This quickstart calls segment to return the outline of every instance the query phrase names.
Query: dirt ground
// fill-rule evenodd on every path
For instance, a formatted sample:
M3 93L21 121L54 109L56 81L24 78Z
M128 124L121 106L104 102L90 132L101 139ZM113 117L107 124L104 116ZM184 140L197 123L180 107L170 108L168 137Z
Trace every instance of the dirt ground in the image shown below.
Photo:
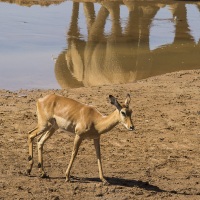
M4 90L0 90L0 190L0 199L77 199L118 199L122 200L137 199L200 199L200 70L178 72L155 77L129 84L64 90L23 90L12 92ZM133 110L133 120L136 128L134 132L128 131L120 124L107 134L101 136L101 142L102 160L104 173L110 185L105 187L99 180L97 162L93 142L89 140L83 141L71 172L74 177L72 182L65 183L65 173L71 154L74 135L66 133L62 130L57 131L47 142L44 147L44 166L50 178L42 179L38 177L37 160L37 149L34 147L34 165L31 177L25 176L28 158L27 132L35 127L37 121L35 103L38 98L52 92L76 99L81 102L95 105L103 114L110 114L115 108L109 103L108 94L116 96L120 102L124 101L127 93L131 93L131 106Z

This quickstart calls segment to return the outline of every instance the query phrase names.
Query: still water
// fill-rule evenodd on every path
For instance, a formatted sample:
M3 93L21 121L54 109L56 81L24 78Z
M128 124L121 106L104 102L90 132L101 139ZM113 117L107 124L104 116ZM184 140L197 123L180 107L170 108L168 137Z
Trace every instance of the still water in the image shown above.
M45 6L41 5L27 4L20 5L18 1L12 0L13 4L0 1L0 89L18 90L22 88L26 89L41 88L67 88L102 85L106 85L131 82L149 77L174 71L200 68L200 3L197 1L193 2L181 1L125 1L93 3L90 2L56 1L58 3Z

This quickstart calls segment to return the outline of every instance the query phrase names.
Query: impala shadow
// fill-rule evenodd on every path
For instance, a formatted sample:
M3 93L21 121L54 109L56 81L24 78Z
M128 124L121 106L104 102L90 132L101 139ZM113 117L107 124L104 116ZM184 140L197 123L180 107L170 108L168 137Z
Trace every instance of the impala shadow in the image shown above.
M168 191L161 189L157 186L150 184L147 182L139 180L126 179L122 178L110 177L106 177L106 179L109 183L111 185L117 186L132 187L136 187L147 190L148 191L162 192L166 192L177 193L174 191ZM71 176L71 183L77 183L75 182L86 183L97 182L101 182L99 178L86 178ZM65 179L65 177L50 177L50 179Z

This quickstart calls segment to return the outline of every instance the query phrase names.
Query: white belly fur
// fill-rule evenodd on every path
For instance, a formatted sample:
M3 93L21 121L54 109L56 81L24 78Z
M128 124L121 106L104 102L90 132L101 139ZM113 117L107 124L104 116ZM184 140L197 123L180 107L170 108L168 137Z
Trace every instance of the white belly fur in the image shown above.
M60 128L64 129L68 131L73 132L74 130L74 124L70 121L69 121L64 118L54 115L53 117L56 119L56 122L59 127Z

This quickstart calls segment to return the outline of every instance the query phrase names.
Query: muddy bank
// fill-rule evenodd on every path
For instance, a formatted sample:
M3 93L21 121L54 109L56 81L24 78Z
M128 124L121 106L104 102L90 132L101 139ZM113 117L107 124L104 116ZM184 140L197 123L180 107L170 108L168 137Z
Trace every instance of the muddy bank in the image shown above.
M200 100L200 70L178 72L151 78L130 84L63 90L35 90L31 91L23 90L12 92L4 90L0 90L0 158L1 162L0 169L0 199L162 199L198 199L200 195ZM52 92L73 98L84 103L95 105L103 114L108 114L115 109L109 102L108 97L109 93L117 97L121 102L129 92L132 98L131 105L133 109L133 120L136 128L136 132L129 132L120 124L107 134L103 135L101 139L102 159L104 173L111 185L103 186L99 180L96 156L92 141L86 140L82 143L78 155L71 172L74 177L74 181L66 184L64 175L71 155L74 136L59 130L48 140L44 147L44 166L50 177L46 179L39 178L37 168L37 152L35 148L35 163L31 177L24 176L27 164L28 153L27 138L27 132L37 125L35 103L38 98Z

